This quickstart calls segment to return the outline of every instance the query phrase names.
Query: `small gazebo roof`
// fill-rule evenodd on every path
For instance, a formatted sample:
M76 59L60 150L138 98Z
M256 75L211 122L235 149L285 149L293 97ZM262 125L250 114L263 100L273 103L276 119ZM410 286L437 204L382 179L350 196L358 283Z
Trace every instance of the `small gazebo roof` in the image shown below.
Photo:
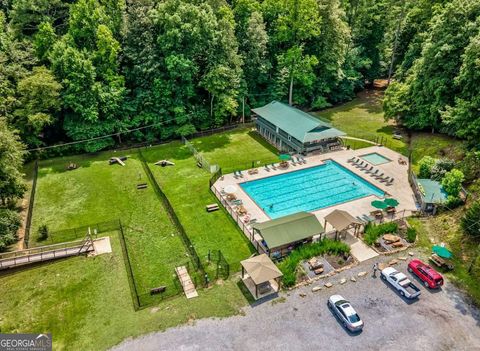
M326 216L325 215L325 220L329 223L338 231L342 231L348 228L350 225L355 224L360 224L360 222L355 218L347 212L342 210L336 209Z
M278 268L266 254L260 254L262 255L255 256L245 260L241 261L241 265L256 285L258 285L283 276L282 272Z

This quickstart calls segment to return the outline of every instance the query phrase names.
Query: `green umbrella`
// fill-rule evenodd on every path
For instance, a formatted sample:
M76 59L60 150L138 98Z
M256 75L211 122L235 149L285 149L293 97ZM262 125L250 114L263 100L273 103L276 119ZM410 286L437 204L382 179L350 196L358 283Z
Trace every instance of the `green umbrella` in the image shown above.
M374 201L373 202L372 200L371 205L374 207L378 209L385 209L389 206L383 201L377 200Z
M434 247L433 245L432 251L442 258L448 259L452 257L453 255L448 249L442 246L435 245Z
M399 203L396 199L392 198L388 198L384 200L384 203L388 205L387 206L391 207L395 207L399 205Z
M279 157L280 160L285 161L292 159L290 158L292 157L288 154L280 154Z

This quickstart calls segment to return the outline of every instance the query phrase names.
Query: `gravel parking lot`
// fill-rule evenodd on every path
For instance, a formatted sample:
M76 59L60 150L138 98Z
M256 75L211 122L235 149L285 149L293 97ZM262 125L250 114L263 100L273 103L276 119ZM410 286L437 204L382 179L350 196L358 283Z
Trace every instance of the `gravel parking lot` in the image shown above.
M276 300L245 308L245 315L220 320L214 319L199 320L195 324L173 328L161 333L154 333L135 339L125 341L113 349L118 350L299 350L437 350L480 350L480 312L470 305L464 295L448 281L440 291L430 291L423 287L417 279L406 273L422 289L419 300L411 302L404 300L378 276L374 279L370 273L365 277L358 277L357 272L369 270L375 261L370 260L346 272L303 288L282 294ZM365 323L364 331L357 335L348 333L334 317L326 305L327 299L331 294L340 294L351 301ZM323 287L321 291L312 292L312 287L322 285L328 280L335 284L331 289ZM400 262L395 268L407 273L406 262ZM347 278L347 282L343 285L338 284L341 278ZM351 276L356 276L357 282L349 281ZM384 257L377 261L393 259ZM301 297L299 293L305 293L306 297Z

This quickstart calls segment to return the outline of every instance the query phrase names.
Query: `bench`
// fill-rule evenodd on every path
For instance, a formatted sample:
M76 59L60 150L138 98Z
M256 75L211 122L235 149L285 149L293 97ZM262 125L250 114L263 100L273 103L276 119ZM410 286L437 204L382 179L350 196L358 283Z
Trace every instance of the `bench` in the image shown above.
M166 288L166 286L159 286L161 287L152 288L150 291L150 295L153 295L165 292Z
M138 190L142 189L146 189L147 187L147 183L140 183L142 184L137 184L137 188Z
M212 204L206 205L206 210L207 212L211 212L219 210L219 208L218 204L214 203L216 204Z
M445 260L436 254L432 254L429 258L433 263L439 267L444 268L450 269L451 271L454 267L453 264L450 263Z

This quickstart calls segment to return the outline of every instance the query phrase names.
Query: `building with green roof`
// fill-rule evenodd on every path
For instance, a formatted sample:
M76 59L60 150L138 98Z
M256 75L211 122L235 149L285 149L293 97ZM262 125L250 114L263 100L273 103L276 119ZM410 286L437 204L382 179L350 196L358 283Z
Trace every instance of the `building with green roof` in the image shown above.
M340 145L339 137L346 135L345 133L331 126L330 124L320 120L296 108L277 101L273 101L265 106L251 110L257 115L256 124L257 131L268 141L275 146L281 151L286 152L306 153L314 151L328 151L334 145Z
M324 233L324 228L314 214L306 212L299 212L290 215L260 223L256 223L252 225L254 236L257 242L262 245L263 251L267 252L269 256L276 258L285 256L296 247L305 243L310 242L314 236L319 236Z

